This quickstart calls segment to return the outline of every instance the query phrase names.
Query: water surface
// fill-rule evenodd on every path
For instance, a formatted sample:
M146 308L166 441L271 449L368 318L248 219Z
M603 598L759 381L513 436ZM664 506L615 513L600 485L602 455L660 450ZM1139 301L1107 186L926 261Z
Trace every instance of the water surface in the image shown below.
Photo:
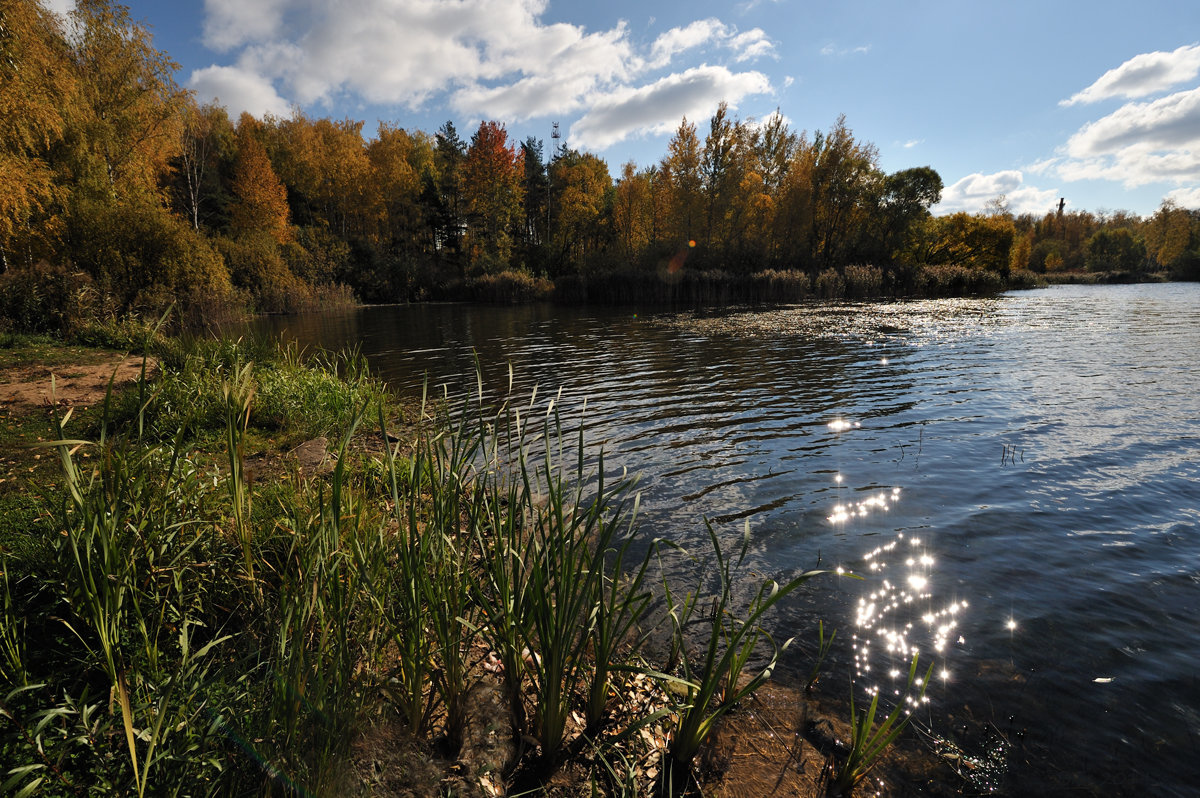
M811 644L817 616L841 630L835 657L843 669L886 682L915 646L940 664L924 717L934 732L979 758L1000 751L1008 794L1193 795L1200 778L1200 688L1196 675L1200 654L1200 369L1200 285L1060 287L983 299L811 304L770 310L675 314L634 309L420 305L271 320L266 325L310 346L360 345L378 373L399 390L418 394L426 379L460 393L471 381L476 353L491 391L503 390L511 362L520 391L560 392L566 418L586 408L589 440L604 446L610 461L642 474L644 529L698 543L707 517L732 542L748 519L752 535L751 568L781 578L820 562L866 575L862 581L833 578L792 601L775 617L780 634Z

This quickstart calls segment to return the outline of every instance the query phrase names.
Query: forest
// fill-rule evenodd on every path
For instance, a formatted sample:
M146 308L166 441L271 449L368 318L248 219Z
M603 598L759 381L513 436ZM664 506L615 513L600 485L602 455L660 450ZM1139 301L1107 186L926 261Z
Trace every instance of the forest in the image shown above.
M195 320L233 311L286 312L343 303L440 299L675 302L790 301L809 296L893 296L983 292L1055 279L1196 279L1200 274L1200 213L1165 203L1150 217L1049 208L1043 216L1011 213L1001 195L982 213L930 214L943 189L943 179L928 165L884 173L874 145L857 139L843 117L813 133L793 131L778 112L763 120L736 118L723 104L706 123L682 119L658 164L623 163L614 176L604 159L558 142L511 140L503 123L489 120L462 134L450 120L432 134L385 121L372 133L352 119L230 116L220 104L201 104L175 81L178 67L125 8L109 0L84 0L63 20L34 0L6 0L0 12L0 325L30 331L64 329L80 316L158 312L172 304Z

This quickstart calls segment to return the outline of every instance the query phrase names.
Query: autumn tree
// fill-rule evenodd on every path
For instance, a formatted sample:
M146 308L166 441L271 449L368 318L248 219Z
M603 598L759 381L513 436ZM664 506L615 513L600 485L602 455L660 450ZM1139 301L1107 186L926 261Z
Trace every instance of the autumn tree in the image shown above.
M383 217L382 196L375 189L371 178L372 167L362 135L363 121L349 120L312 119L300 113L286 120L269 120L265 137L269 156L278 165L277 174L288 190L289 203L296 223L305 226L323 226L345 240L375 236Z
M1180 207L1172 201L1168 200L1163 203L1144 225L1145 242L1148 254L1158 266L1168 269L1178 266L1187 258L1189 252L1200 239L1196 213Z
M382 204L381 235L387 250L414 255L432 244L426 237L427 221L420 201L422 188L422 175L433 167L434 147L431 137L421 132L412 132L382 121L375 138L367 144L366 153L372 171L371 183Z
M704 216L703 178L701 172L701 146L695 125L684 118L668 144L668 152L660 168L670 196L670 229L667 234L674 247L686 247L699 235Z
M813 199L813 222L810 235L810 246L815 264L820 268L844 266L850 261L868 228L870 213L878 200L882 175L877 168L878 152L872 143L856 142L842 115L827 133L816 135L811 146L811 179Z
M611 182L606 163L594 155L568 149L559 153L551 164L550 171L554 209L551 236L554 248L553 261L557 272L576 270L583 263L585 256L602 248L606 240L608 216L611 206Z
M253 233L266 233L279 244L292 240L286 189L277 176L257 135L259 123L247 113L243 113L237 127L237 150L232 187L233 201L231 209L231 231L237 236Z
M214 103L199 105L189 99L181 111L180 135L181 139L174 176L175 194L178 205L195 230L200 230L203 224L219 227L214 221L221 219L229 200L222 184L221 175L223 169L231 170L235 154L235 132L225 108Z
M655 168L638 172L634 161L623 164L621 175L615 186L612 213L613 237L618 250L626 262L631 263L638 259L640 255L652 249L656 239L654 196L655 188L654 184L659 175Z
M504 126L496 122L487 121L481 123L471 140L462 169L462 189L467 221L468 249L472 267L488 273L509 267L512 252L513 230L521 221L521 200L524 169L521 150L509 144Z
M61 139L66 125L63 110L77 89L68 47L57 19L38 3L24 0L0 4L0 187L0 273L12 265L32 266L35 261L48 256L55 246L65 192L50 163L51 149Z
M187 94L176 86L173 75L179 66L164 52L157 50L147 29L130 18L126 8L106 0L79 0L72 14L69 35L78 91L67 110L70 157L62 160L78 190L86 190L91 196L122 199L139 192L156 194L180 145L179 125Z
M947 264L992 271L1007 277L1009 266L1009 256L1015 233L1015 227L1012 219L1004 216L982 216L961 212L930 219L929 248L925 254L924 262L931 264Z

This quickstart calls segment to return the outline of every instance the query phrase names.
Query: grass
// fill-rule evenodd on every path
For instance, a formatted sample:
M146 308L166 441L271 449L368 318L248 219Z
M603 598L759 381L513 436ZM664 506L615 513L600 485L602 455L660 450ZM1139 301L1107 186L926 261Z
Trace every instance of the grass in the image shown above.
M718 585L715 595L656 584L649 574L662 545L637 533L637 482L588 451L584 424L564 425L555 399L474 396L456 406L430 401L404 408L368 373L359 355L304 355L263 342L155 339L146 346L163 370L84 414L12 420L5 435L42 441L19 455L43 487L37 497L1 486L3 598L0 608L0 784L19 795L331 794L351 782L352 745L372 728L394 725L423 750L454 759L472 719L471 697L485 679L502 684L512 737L524 746L498 777L515 787L540 791L567 762L582 762L594 789L613 795L651 789L641 762L652 728L670 732L669 793L691 790L693 761L719 719L768 679L782 650L762 625L768 610L815 575L763 581L740 611L732 597L749 538L731 558L708 526ZM335 441L335 467L324 476L279 469L268 482L250 480L246 458L270 440L276 451L315 433ZM630 716L620 693L649 674L674 697ZM655 623L669 618L680 659L653 666L642 643ZM667 595L667 617L650 611L660 593Z
M831 764L827 793L831 796L848 796L866 777L893 743L898 739L912 718L910 706L920 704L924 699L929 679L933 671L931 664L923 677L918 677L917 667L919 655L914 654L905 687L901 692L902 698L882 720L876 723L879 706L879 689L873 690L870 705L860 713L851 694L851 729L848 749L843 761ZM914 687L919 688L916 695L912 695Z

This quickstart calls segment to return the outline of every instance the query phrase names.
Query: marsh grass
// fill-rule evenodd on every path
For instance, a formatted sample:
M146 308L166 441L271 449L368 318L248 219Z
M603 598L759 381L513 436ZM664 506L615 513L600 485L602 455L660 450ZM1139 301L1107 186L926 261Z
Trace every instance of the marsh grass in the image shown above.
M934 665L930 665L923 677L919 677L917 670L919 655L913 655L905 687L900 692L901 698L887 715L877 725L876 720L879 709L879 689L873 690L870 705L860 712L851 693L850 739L845 759L839 763L830 763L828 771L827 794L833 796L845 796L851 793L880 761L890 746L898 739L912 719L910 706L922 703ZM914 687L920 688L914 697L913 692Z
M673 685L675 725L668 749L669 763L662 773L661 791L667 795L680 795L692 789L695 780L691 765L721 718L741 700L755 691L771 677L781 652L791 644L791 639L779 645L762 624L764 616L774 605L822 571L806 571L782 584L770 579L761 582L740 616L734 612L735 573L749 549L750 530L747 522L736 557L727 556L711 523L705 522L716 566L717 591L707 602L701 602L698 592L689 594L677 601L667 589L668 611L674 630L681 669L681 675L659 674ZM697 633L688 629L695 621L702 628ZM692 640L698 643L699 653L692 653ZM702 617L693 620L699 606Z
M58 454L60 472L51 555L4 566L0 648L0 752L5 790L29 795L52 784L61 794L328 794L346 782L352 743L370 726L394 717L416 743L453 760L471 720L471 694L483 679L501 680L515 738L527 745L504 777L523 788L540 789L565 760L583 758L598 790L630 795L645 787L643 731L671 720L670 777L681 789L715 722L769 677L781 650L762 625L765 612L815 574L807 572L781 585L765 579L740 613L734 605L734 579L748 546L729 558L708 526L720 583L716 595L701 601L699 589L678 594L649 575L664 543L639 535L637 481L609 466L603 452L588 448L584 424L564 425L558 398L486 397L477 377L476 394L459 403L426 401L407 425L357 355L305 357L295 350L267 353L252 341L160 345L162 373L107 401L94 434L75 435L70 412L57 419L48 448ZM338 440L333 471L321 477L295 472L264 485L248 481L244 465L258 425L288 424L299 413L303 432L325 430ZM647 667L642 643L656 623L659 591L664 592L680 669ZM672 706L643 705L635 717L620 697L627 681L650 674L676 688ZM373 419L382 449L363 449L365 419Z

